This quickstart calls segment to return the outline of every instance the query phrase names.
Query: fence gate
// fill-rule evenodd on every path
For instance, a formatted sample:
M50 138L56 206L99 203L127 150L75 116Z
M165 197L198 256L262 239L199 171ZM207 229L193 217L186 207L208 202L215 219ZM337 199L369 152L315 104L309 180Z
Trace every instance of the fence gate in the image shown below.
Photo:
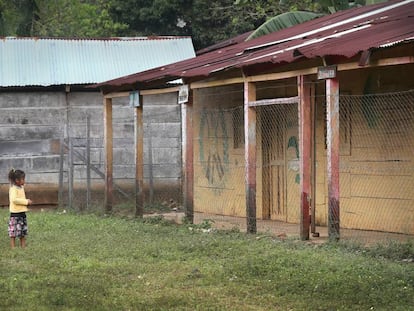
M298 132L298 116L297 103L291 103L287 104L277 104L269 106L263 106L257 107L258 116L261 127L261 142L263 173L262 177L263 193L263 218L283 221L287 221L288 217L288 201L294 200L295 190L299 191L299 184L297 184L299 175L299 155Z

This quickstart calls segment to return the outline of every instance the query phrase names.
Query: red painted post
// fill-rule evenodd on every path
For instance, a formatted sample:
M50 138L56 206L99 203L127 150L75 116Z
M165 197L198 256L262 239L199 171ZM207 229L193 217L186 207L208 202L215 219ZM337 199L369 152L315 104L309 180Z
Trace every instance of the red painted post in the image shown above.
M103 115L104 123L104 140L105 162L105 183L104 206L106 212L112 212L113 196L113 138L112 115L112 98L104 98L103 104L104 116Z
M245 150L245 175L246 203L247 233L257 233L256 216L256 111L254 107L249 107L249 102L256 100L256 88L254 83L248 82L244 82L244 106Z
M311 185L311 157L312 136L311 107L311 88L309 83L306 83L306 78L303 76L298 76L298 95L300 99L298 107L299 115L299 123L300 165L300 186L301 190L300 209L300 238L303 240L309 240L310 216Z
M193 92L190 88L189 93L188 102L183 104L182 105L182 122L183 142L182 142L184 154L183 159L184 183L183 200L186 220L193 224L194 220L194 196L193 192L194 182L193 150Z
M339 184L339 82L336 78L326 80L327 120L327 160L328 194L328 230L329 240L334 241L339 240L340 234L340 219Z
M135 192L136 206L135 217L143 217L144 211L144 188L143 190L144 182L144 159L144 135L143 112L143 99L142 95L138 95L140 96L139 103L141 104L137 107L135 107L135 145L135 164L136 168L135 177Z

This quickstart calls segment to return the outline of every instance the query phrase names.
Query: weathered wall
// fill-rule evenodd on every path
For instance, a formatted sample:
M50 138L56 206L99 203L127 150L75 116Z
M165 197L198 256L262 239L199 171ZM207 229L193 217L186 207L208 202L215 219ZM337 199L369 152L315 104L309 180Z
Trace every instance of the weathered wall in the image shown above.
M90 133L91 163L102 172L105 158L103 147L103 103L101 94L97 92L73 92L66 94L62 92L25 92L0 92L0 172L0 184L0 204L7 204L7 174L11 167L23 169L27 175L27 189L37 203L56 203L61 160L60 149L61 138L72 138L75 154L74 180L76 185L85 185L86 171L85 161L86 151L87 115L90 117ZM180 110L177 104L177 93L144 96L144 182L148 184L148 179L151 175L155 185L179 190L181 179L181 135ZM121 184L133 184L135 175L134 134L134 109L129 107L129 98L113 99L113 114L114 182ZM67 182L68 158L66 149L63 159L64 169L64 181ZM92 171L93 184L102 186L102 178Z
M347 73L340 76L342 94L351 96L342 98L340 105L342 109L341 128L340 173L341 227L374 230L414 234L414 211L411 207L414 199L414 138L412 134L414 129L413 96L404 96L400 92L414 89L414 82L411 77L414 67L413 65L373 69ZM351 97L359 94L379 94L375 97ZM388 96L384 93L394 93Z
M193 118L194 140L194 211L226 215L245 216L244 175L244 147L235 145L234 140L235 131L233 117L237 108L241 109L243 102L243 86L239 85L194 90L194 114Z
M406 102L397 95L392 101L385 103L373 103L383 122L376 127L369 126L366 116L361 108L361 95L367 92L369 83L371 93L397 92L414 89L414 82L409 76L413 71L414 65L378 69L358 70L340 73L340 194L341 228L347 228L407 233L414 234L414 211L411 207L413 203L414 138L412 134L414 127L413 102ZM195 90L194 103L194 144L195 174L194 205L195 211L236 216L245 216L245 199L244 146L234 146L235 136L234 109L243 104L242 85L230 87L223 87ZM296 150L289 143L290 137L298 138L297 123L297 110L292 114L291 109L281 109L275 116L280 115L284 120L272 120L282 125L278 130L284 129L280 136L283 154L280 159L274 158L272 163L264 163L266 148L274 148L274 140L264 137L277 135L276 128L271 132L266 120L269 110L258 108L257 121L257 217L299 223L300 201L300 185L297 179L299 166ZM326 122L325 83L315 79L316 125L316 159L315 196L316 221L317 225L327 225L328 205L326 162ZM257 99L288 97L297 95L296 80L261 83L257 86ZM282 162L280 173L270 167L276 162ZM272 203L266 203L267 196L271 196ZM266 184L270 179L274 183L267 188ZM280 209L275 209L276 201L280 202ZM280 193L274 189L282 184ZM276 174L281 181L274 182Z

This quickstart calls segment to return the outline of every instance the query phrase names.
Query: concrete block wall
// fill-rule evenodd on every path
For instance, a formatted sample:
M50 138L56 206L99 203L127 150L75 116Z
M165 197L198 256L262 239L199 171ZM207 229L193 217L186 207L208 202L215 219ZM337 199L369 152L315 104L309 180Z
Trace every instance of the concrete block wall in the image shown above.
M12 167L22 169L26 172L27 189L32 189L38 203L51 204L56 203L59 180L60 168L63 163L64 182L67 183L68 175L68 149L61 157L61 144L63 137L68 143L68 136L72 141L75 150L74 163L74 182L81 187L86 184L86 165L78 154L86 159L87 116L90 118L90 149L91 164L103 172L105 157L103 135L103 104L102 95L98 92L59 92L53 91L29 92L23 91L4 92L0 93L0 205L8 204L6 192L8 188L7 174ZM153 178L153 184L179 191L181 184L181 117L176 93L144 96L144 183L148 183L150 177ZM113 102L113 139L114 157L113 170L115 183L126 184L133 184L135 175L134 122L134 109L129 106L129 98L115 98ZM102 178L92 171L92 184L102 185ZM42 189L42 195L37 193L36 189Z

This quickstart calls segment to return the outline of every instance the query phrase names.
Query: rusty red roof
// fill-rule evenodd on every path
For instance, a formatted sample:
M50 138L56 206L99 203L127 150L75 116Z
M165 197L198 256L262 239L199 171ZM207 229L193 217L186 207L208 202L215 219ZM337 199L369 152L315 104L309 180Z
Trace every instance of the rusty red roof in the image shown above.
M325 16L276 32L248 41L241 42L234 45L227 45L221 48L205 53L193 58L102 83L98 86L115 87L125 85L133 85L140 82L165 81L181 78L203 78L215 73L234 68L247 68L254 65L270 63L277 64L289 63L302 59L309 59L326 56L341 56L349 58L354 56L363 51L387 47L404 42L414 41L414 0L396 0L342 11Z

